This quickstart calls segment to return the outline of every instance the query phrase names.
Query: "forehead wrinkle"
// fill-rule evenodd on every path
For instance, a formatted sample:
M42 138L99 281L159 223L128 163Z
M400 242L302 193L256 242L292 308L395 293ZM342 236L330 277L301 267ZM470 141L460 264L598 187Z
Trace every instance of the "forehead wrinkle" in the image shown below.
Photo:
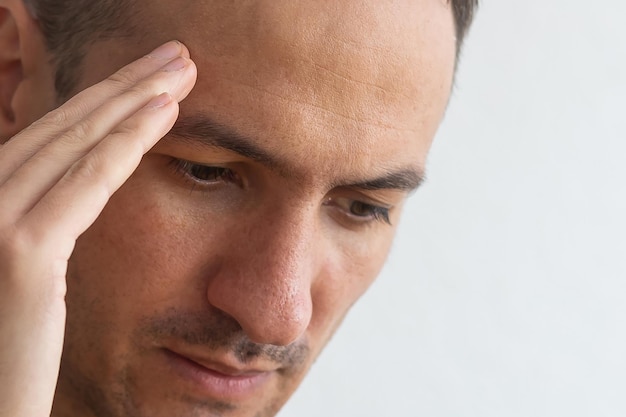
M406 83L397 83L399 77L394 76L392 82L381 82L381 78L390 78L381 76L381 71L374 71L379 66L373 61L372 56L381 57L385 56L384 61L395 69L394 74L404 71L399 70L403 65L409 68L407 54L401 54L388 47L377 47L353 40L342 39L333 34L326 34L323 39L333 42L320 42L308 41L303 45L297 44L286 38L276 37L275 43L287 46L300 53L279 60L292 64L295 60L316 69L326 72L342 81L359 84L370 87L390 95L394 94L409 99L413 99L407 92ZM368 77L357 78L356 73L367 71L367 76L373 80L367 80ZM322 59L315 60L316 57L332 58L327 62L321 63ZM304 48L314 51L308 54L302 52ZM345 60L339 63L340 57ZM407 82L411 77L407 75Z
M401 30L392 26L395 21L401 21L400 27L407 27L406 16L401 16L401 8L391 3L387 6L371 5L337 5L333 3L320 5L260 2L243 2L239 11L236 6L219 7L219 15L225 15L224 22L214 22L215 16L211 16L212 23L201 25L197 16L193 17L197 25L215 41L206 44L207 50L218 56L221 62L215 73L219 78L257 88L283 98L294 96L298 100L358 121L364 121L385 127L415 130L420 122L409 115L431 95L417 86L423 77L420 68L428 69L428 62L418 63L422 58L417 37L419 20L414 21L409 36L394 36ZM375 16L376 11L382 11L383 17Z
M266 33L275 41L290 40L284 45L292 45L297 57L304 55L311 61L319 64L324 68L345 76L340 70L346 70L351 74L358 73L365 76L362 81L375 80L376 84L391 92L412 97L405 93L408 88L415 89L414 93L420 90L414 82L421 76L419 67L427 64L432 57L424 57L423 52L432 41L447 42L451 48L454 44L451 9L447 5L444 13L449 15L449 27L440 29L433 40L432 35L425 36L432 25L431 20L426 18L414 1L376 1L366 2L307 2L303 5L293 7L291 13L284 11L292 19L272 20L273 25ZM334 64L342 65L334 68Z
M281 94L270 90L269 88L265 88L228 77L222 77L222 80L226 81L238 87L242 87L248 89L252 89L263 94L271 96L281 101L284 101L290 104L297 104L312 108L323 113L341 118L351 122L356 122L360 124L402 132L417 133L417 129L408 127L400 127L381 121L369 120L360 117L354 112L343 112L336 110L330 109L314 102L296 98L298 95L293 95L293 99L285 94Z
M283 77L284 84L277 85L261 85L266 92L274 92L283 97L294 96L303 103L319 108L356 121L390 129L405 130L412 130L413 121L406 117L402 118L403 123L399 124L398 114L405 115L414 108L414 102L421 96L414 82L418 79L409 75L411 66L404 59L379 53L375 56L371 51L365 51L360 47L348 47L346 43L341 43L324 38L316 42L300 45L300 49L289 52L283 49L284 55L275 56L270 66L286 68Z

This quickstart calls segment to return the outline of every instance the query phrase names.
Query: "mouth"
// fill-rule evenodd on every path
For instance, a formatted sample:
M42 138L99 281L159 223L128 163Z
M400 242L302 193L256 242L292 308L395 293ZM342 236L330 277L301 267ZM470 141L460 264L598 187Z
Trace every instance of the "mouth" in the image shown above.
M195 392L201 396L228 402L237 402L251 398L268 384L275 371L270 369L266 370L233 366L224 361L214 361L198 357L192 354L176 352L168 349L162 349L168 364L177 376Z

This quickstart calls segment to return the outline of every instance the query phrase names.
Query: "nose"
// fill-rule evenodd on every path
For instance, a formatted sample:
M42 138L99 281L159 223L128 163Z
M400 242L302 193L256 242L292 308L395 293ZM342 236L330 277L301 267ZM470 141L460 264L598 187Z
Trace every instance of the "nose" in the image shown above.
M235 242L221 248L221 268L209 281L207 293L209 304L235 319L253 342L263 344L285 346L297 340L306 330L311 319L312 311L311 286L317 270L315 228L314 222L304 216L288 219L276 212L259 220L251 221L245 225L240 225L232 230L225 242Z

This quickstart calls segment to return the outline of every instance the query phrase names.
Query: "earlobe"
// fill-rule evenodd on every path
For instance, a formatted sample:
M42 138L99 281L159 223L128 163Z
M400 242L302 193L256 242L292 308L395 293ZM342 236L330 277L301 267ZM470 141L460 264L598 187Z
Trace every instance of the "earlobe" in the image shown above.
M19 84L22 80L22 65L20 57L19 36L16 22L9 10L5 8L0 8L0 143L9 138L4 135L10 135L16 131L15 126L16 119L14 110L12 106L13 99Z
M53 108L55 103L53 73L50 63L50 57L45 48L44 39L37 22L25 6L22 0L0 0L0 143L3 143Z

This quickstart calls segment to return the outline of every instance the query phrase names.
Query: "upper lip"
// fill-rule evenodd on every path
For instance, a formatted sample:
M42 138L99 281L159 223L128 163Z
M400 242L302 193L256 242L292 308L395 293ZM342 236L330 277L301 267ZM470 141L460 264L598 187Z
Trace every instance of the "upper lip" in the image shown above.
M217 360L193 353L167 349L174 354L189 360L209 370L223 375L229 377L241 377L257 375L263 373L275 371L275 368L256 366L241 366L240 362L233 358L223 357Z

